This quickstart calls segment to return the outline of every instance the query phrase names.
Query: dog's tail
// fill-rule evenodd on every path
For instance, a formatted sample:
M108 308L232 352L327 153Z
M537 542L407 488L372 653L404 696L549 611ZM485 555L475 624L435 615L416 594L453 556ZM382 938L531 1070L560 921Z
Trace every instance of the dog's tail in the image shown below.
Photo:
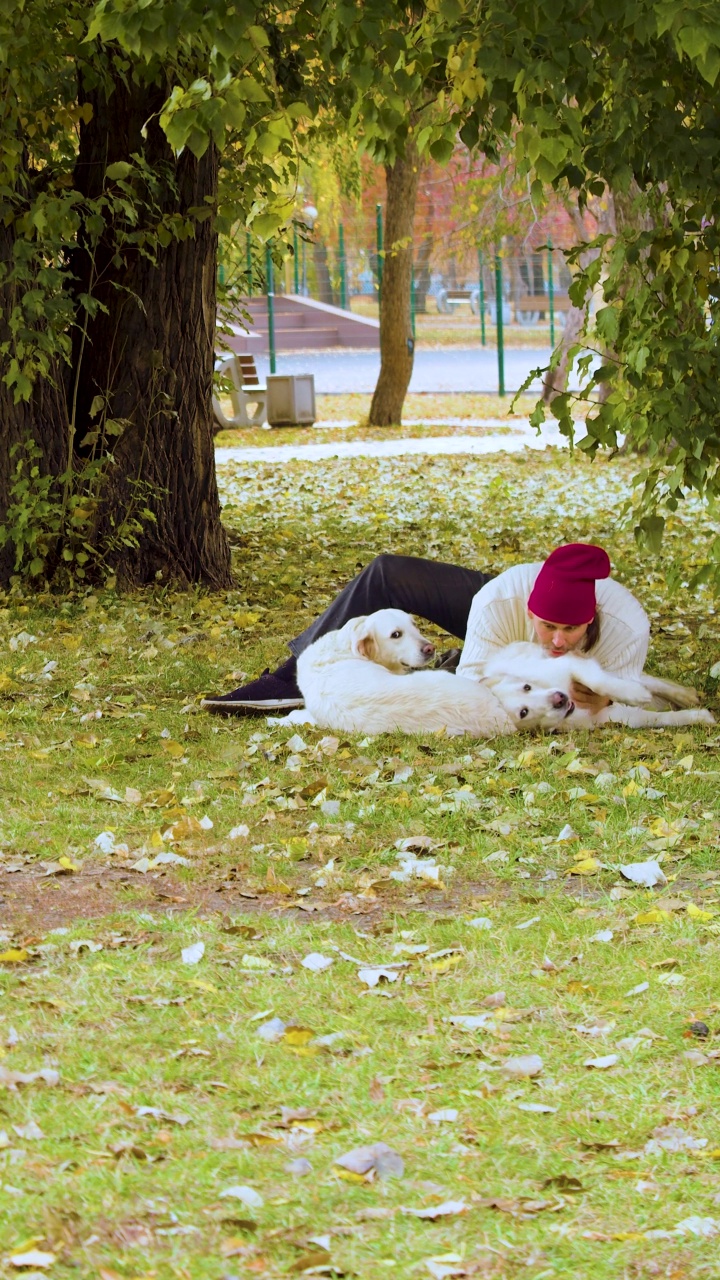
M674 682L643 673L642 680L652 695L651 707L656 710L680 710L698 707L700 703L700 697L695 689L678 684Z

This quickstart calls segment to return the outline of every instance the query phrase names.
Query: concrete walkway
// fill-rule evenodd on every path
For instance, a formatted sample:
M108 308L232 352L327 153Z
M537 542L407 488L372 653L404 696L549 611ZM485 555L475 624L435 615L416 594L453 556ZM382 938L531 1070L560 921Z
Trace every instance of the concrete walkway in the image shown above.
M295 460L315 461L334 458L373 457L389 457L407 455L483 455L499 452L517 452L527 448L541 450L550 447L566 447L567 442L554 423L545 424L539 436L526 419L513 421L508 429L483 436L448 436L378 440L327 442L273 446L216 448L216 461L218 465L231 462L270 462L279 463ZM490 420L487 426L498 426L497 420ZM577 428L582 432L582 423Z
M498 394L497 352L491 348L483 348L479 346L474 348L451 347L435 349L421 347L416 350L409 392L467 392ZM320 394L373 393L380 369L380 356L377 350L357 351L338 349L301 354L283 353L278 354L276 373L289 375L310 373L314 375L316 392ZM550 346L541 348L505 350L505 383L508 396L518 390L531 370L548 364L551 352ZM269 372L269 361L267 356L256 356L256 363L262 382ZM535 379L530 389L533 393L540 390L540 381Z

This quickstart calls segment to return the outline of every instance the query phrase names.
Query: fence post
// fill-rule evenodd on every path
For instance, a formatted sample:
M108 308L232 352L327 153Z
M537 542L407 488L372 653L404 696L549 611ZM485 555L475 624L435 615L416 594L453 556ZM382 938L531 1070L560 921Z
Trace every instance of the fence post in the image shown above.
M481 327L481 344L484 348L486 344L486 325L485 302L484 269L484 254L482 250L478 250L479 295L479 307Z
M500 397L505 397L504 352L503 306L502 260L500 254L495 255L495 288L498 376L498 393Z
M342 309L348 309L347 290L346 262L345 253L344 230L343 224L340 223L338 229L338 251L340 282L340 305Z
M269 352L270 358L270 373L275 374L276 368L274 297L274 276L271 246L269 242L266 246L266 284Z
M247 297L253 297L253 272L252 249L251 234L248 230L246 234L246 264L247 286Z
M548 237L548 290L549 312L550 336L550 345L554 350L555 342L555 319L554 296L553 265L552 254L553 249L551 237Z
M382 302L383 255L383 221L382 206L379 201L376 205L376 242L377 264L378 290L378 302L380 307Z
M294 291L295 295L299 295L299 265L298 242L298 235L297 226L294 224L293 231L293 273Z

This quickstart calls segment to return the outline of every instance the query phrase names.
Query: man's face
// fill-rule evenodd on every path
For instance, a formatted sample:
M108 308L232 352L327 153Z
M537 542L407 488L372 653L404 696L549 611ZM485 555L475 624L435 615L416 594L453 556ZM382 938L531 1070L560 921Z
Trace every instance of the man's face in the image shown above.
M589 623L573 626L561 624L541 619L530 610L527 610L537 638L544 650L551 656L562 656L576 649L582 642L588 630Z

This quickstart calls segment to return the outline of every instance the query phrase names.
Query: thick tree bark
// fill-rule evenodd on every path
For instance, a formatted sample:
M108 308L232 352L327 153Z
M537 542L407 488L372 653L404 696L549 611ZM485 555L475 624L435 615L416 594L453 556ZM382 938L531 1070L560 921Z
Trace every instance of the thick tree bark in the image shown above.
M221 523L214 459L211 395L215 338L215 290L217 242L212 215L198 222L195 211L211 211L217 194L218 159L212 143L199 161L187 148L177 160L173 155L157 123L157 114L167 94L167 84L125 83L119 73L113 75L111 92L101 85L81 86L80 101L89 101L94 111L90 122L82 126L74 183L89 198L99 195L107 166L141 152L152 166L160 184L148 199L148 227L163 213L185 218L195 233L158 248L155 262L132 245L118 248L112 226L93 248L87 243L76 251L72 263L76 296L89 292L102 305L75 337L70 410L76 448L82 450L85 433L102 425L103 415L90 415L97 395L105 397L105 418L126 423L121 436L100 436L100 449L112 457L93 532L93 542L111 546L106 559L125 583L147 583L159 579L227 586L231 583L229 545ZM142 527L127 543L120 534L138 519ZM154 520L141 517L144 507L153 512Z
M403 157L398 157L392 166L386 166L386 182L385 253L383 269L380 326L381 369L370 410L369 423L378 427L401 423L403 405L412 373L414 348L411 323L411 287L413 260L413 231L419 175L419 159L414 144L408 143Z

